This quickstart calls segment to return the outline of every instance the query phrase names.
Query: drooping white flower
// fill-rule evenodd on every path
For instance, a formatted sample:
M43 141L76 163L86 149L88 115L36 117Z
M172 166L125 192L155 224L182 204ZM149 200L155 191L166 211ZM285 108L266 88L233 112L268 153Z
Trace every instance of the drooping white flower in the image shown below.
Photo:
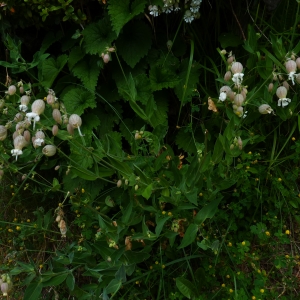
M261 104L263 105L260 105L258 109L261 114L269 114L273 112L273 110L270 105L266 104Z
M232 80L238 87L240 86L243 80L244 74L242 73L243 69L243 65L242 64L238 62L234 62L231 67L231 72L233 73Z
M297 65L295 61L294 60L290 60L285 63L285 66L288 73L288 79L292 81L293 85L295 84L294 80L297 76L296 73Z
M223 102L224 101L227 99L228 93L229 91L230 93L231 89L229 86L225 86L221 87L220 91L219 100Z
M194 16L193 16L191 11L190 10L186 10L186 11L184 15L184 19L186 23L190 23L194 20Z
M158 8L156 5L150 5L148 8L150 12L150 15L154 16L152 17L157 17L159 15Z
M288 105L291 101L291 99L287 98L286 97L287 93L287 89L283 86L281 86L277 88L276 95L277 95L279 99L278 102L278 106L280 106L284 107Z
M22 149L24 147L27 145L27 142L23 135L18 135L14 140L14 149L11 150L11 152L12 156L16 156L16 161L18 157L18 156L23 154Z
M39 116L44 112L45 108L45 104L43 100L41 100L39 99L34 101L31 107L32 111L32 112L26 114L26 118L27 117L30 123L33 118L34 123L33 128L34 130L35 128L35 123L39 121L40 119L40 117Z

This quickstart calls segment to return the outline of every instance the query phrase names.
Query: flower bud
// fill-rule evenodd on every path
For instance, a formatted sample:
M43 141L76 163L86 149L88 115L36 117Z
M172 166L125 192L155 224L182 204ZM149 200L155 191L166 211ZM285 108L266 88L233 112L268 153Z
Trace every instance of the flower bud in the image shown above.
M227 71L224 76L224 80L227 81L229 81L231 79L232 75L231 71Z
M239 149L242 150L243 146L242 139L239 137L238 136L237 142Z
M2 141L6 139L7 135L7 128L5 126L1 125L0 126L0 141Z
M296 62L294 60L290 60L286 62L285 65L287 73L296 72L297 66Z
M16 86L14 85L10 85L12 86L9 86L7 93L7 94L11 96L15 94L16 92Z
M2 284L1 282L1 289L3 296L7 296L8 295L9 287L9 286L7 282L3 282Z
M273 91L274 85L273 83L270 83L268 87L268 91L271 92Z
M31 108L32 112L38 114L36 115L40 115L44 112L45 108L45 104L43 100L39 99L37 100L35 100L32 104Z
M110 56L107 52L106 54L104 54L103 58L102 56L104 63L108 63L110 60Z
M286 98L287 93L287 89L283 86L281 86L277 88L276 95L277 95L279 99Z
M55 167L55 171L58 171L60 169L60 165L58 165Z
M232 64L235 58L233 54L232 56L228 57L227 61L228 65Z
M59 124L63 123L62 122L62 117L60 111L57 109L53 109L52 115L54 120Z
M261 114L269 114L273 112L273 109L269 106L271 105L265 104L261 104L263 105L260 105L258 109Z
M122 183L122 180L121 179L117 181L117 186L118 188L121 187Z
M52 156L54 156L56 153L56 146L52 145L46 145L42 150L43 154L49 157Z
M287 90L288 91L290 86L289 85L287 81L283 81L285 82L282 82L282 84Z
M77 128L81 126L82 125L82 121L80 117L81 116L79 116L76 114L72 114L69 118L69 124L72 125L73 128Z
M20 86L19 90L20 94L23 94L24 92L24 87L22 86Z
M243 102L244 102L244 98L242 94L236 94L234 98L234 101L235 105L240 106L242 106Z
M59 130L57 125L54 125L52 128L52 132L53 136L56 136L58 132L58 130Z
M137 191L139 187L138 185L135 185L135 191Z
M238 62L234 62L231 67L231 70L233 74L240 73L242 73L243 69L243 65L242 64Z
M55 95L51 94L48 94L46 99L48 104L51 105L55 103L56 99L55 100Z
M27 130L25 130L23 135L25 139L27 142L28 144L30 142L31 136L30 132Z
M56 219L56 223L57 221L59 223L61 220L61 216L59 215L57 215Z

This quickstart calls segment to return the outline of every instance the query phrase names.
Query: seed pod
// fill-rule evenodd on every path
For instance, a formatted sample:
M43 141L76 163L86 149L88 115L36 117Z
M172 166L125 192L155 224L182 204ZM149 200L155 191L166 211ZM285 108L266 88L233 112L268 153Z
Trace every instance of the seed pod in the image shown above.
M5 126L1 125L0 126L0 141L2 141L6 139L7 135L7 128Z
M57 125L54 125L52 128L52 132L53 136L56 136L58 132L58 130L59 130Z
M288 91L290 86L289 85L287 81L283 81L285 82L282 82L282 84L287 90Z
M273 83L270 83L268 87L268 91L271 92L273 91L274 85Z
M286 98L287 93L287 89L283 86L281 86L277 88L276 95L277 95L279 99Z
M243 102L244 102L244 98L242 94L236 94L234 98L234 103L238 106L242 106Z
M32 104L31 108L32 112L38 114L36 115L40 115L44 112L45 108L45 104L43 100L39 99L37 100L35 100Z
M72 125L70 124L67 125L67 130L70 135L73 135L74 133L74 129Z
M106 54L104 54L103 58L102 56L104 63L108 63L110 60L110 56L107 52Z
M56 146L52 145L46 145L42 150L43 154L49 157L52 156L54 156L56 153Z
M292 60L290 60L286 62L285 65L287 73L296 72L297 66L296 62Z
M232 75L231 71L227 71L224 76L224 80L227 81L229 81L231 79Z
M261 114L269 114L273 112L273 109L269 106L271 105L265 104L261 104L263 105L260 105L258 109Z
M240 73L242 73L243 69L243 65L242 64L238 62L234 62L231 67L231 70L233 74Z
M52 115L54 120L59 124L63 123L62 122L62 117L60 111L57 109L53 109Z
M69 118L69 123L73 128L77 128L79 132L79 135L82 136L83 136L80 130L80 126L82 125L82 121L81 117L76 114L72 114Z
M11 96L15 94L16 92L16 86L14 85L10 85L12 86L9 86L7 93L7 94Z
M30 132L28 130L24 131L24 134L23 135L25 139L29 144L31 137L31 136Z
M19 90L21 95L22 94L24 93L24 87L22 86L20 86Z

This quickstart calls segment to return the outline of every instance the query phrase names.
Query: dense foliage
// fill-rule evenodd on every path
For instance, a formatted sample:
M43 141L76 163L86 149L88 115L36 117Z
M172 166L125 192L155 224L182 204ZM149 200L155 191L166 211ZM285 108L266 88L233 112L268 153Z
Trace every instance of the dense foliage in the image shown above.
M299 1L281 1L273 12L261 2L188 0L143 0L71 1L16 0L3 3L0 11L3 46L0 51L1 58L0 141L1 212L0 225L1 291L10 299L190 299L297 299L299 292L299 221L300 192L298 183L300 151L299 131L300 127L298 96L300 80Z

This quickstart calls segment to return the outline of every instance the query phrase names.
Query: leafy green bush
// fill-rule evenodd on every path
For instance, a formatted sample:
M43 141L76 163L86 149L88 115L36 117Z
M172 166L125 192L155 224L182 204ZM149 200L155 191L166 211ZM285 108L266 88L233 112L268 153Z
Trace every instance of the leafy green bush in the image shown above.
M200 24L201 1L154 1L147 9L145 1L110 1L101 10L101 15L78 28L74 20L66 32L59 30L49 32L29 63L22 53L21 40L6 33L3 39L10 57L0 65L6 68L3 97L0 101L1 183L3 210L1 214L1 243L6 246L1 250L3 291L8 288L8 297L24 299L67 299L71 296L77 299L268 299L297 297L299 256L297 247L300 195L298 185L300 144L297 139L299 127L298 104L299 78L296 71L300 68L297 17L299 10L298 3L291 30L276 29L272 22L260 26L248 25L247 39L243 42L234 34L221 34L219 40L228 50L217 49L213 53L197 34ZM256 19L264 22L258 9ZM61 1L62 11L67 12L65 4ZM293 9L292 3L286 12Z

